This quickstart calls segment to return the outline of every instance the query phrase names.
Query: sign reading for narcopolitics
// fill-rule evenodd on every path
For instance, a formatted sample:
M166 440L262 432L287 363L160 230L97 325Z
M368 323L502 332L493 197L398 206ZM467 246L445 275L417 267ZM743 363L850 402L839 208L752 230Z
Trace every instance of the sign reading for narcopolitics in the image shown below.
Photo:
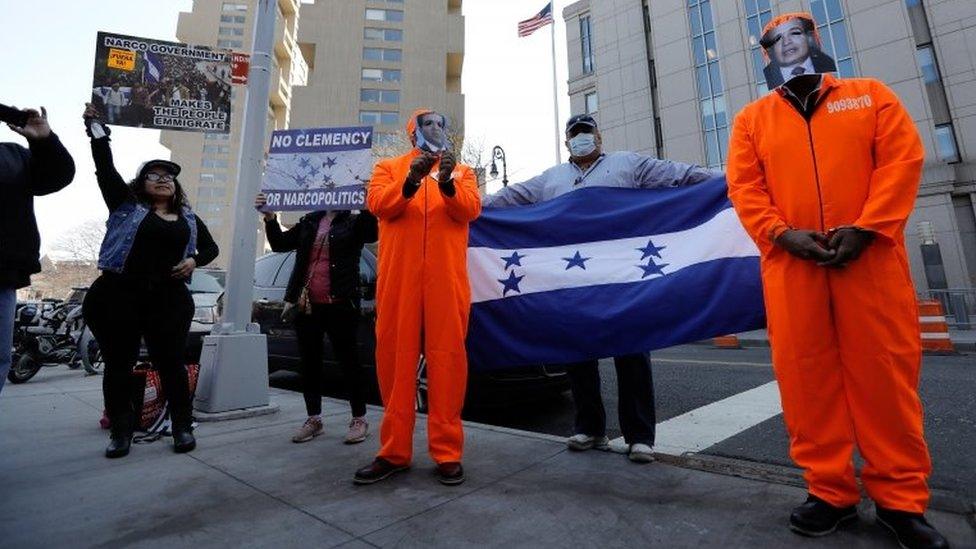
M278 130L273 132L262 188L267 197L267 209L278 211L317 210L357 210L365 208L365 185L370 177L374 159L371 153L372 127L329 128Z
M98 32L92 94L92 101L104 115L109 124L160 129L217 133L230 133L232 52L170 42Z

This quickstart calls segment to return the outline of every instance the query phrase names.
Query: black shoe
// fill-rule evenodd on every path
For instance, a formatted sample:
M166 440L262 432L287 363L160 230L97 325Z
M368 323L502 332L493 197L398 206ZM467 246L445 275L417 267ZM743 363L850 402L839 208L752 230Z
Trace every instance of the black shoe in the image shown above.
M118 458L123 457L129 454L131 445L132 438L132 434L117 433L119 434L113 433L110 438L110 442L105 451L105 456L108 458Z
M463 483L465 479L463 468L460 462L445 462L437 465L436 472L439 482L445 485L457 485Z
M836 507L811 494L805 503L795 508L790 517L790 529L796 533L807 536L814 537L824 536L833 532L843 523L857 518L857 511L855 506L851 506L842 508Z
M932 526L926 520L922 514L904 512L876 507L877 521L880 525L889 530L896 538L900 546L905 549L941 549L950 547L948 541Z
M356 471L353 480L354 484L365 485L375 483L385 479L397 472L408 470L409 466L397 466L382 458L376 457L372 463Z
M195 449L196 445L195 437L189 429L173 430L174 452L177 453L187 453Z

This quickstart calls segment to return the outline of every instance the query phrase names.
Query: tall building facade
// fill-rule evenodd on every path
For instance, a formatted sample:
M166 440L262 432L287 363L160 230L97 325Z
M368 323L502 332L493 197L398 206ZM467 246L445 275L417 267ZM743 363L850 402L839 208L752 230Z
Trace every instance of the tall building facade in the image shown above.
M905 232L917 290L928 290L935 260L928 254L923 261L922 242L938 242L948 288L976 288L976 62L976 2L941 0L581 0L565 7L571 105L574 113L591 112L598 119L607 150L629 150L724 169L730 130L736 112L767 92L759 43L761 28L775 15L796 11L810 11L817 20L825 51L835 59L840 77L870 77L882 80L896 92L912 115L926 147L926 163L916 205Z
M180 180L195 211L204 220L222 251L229 250L234 228L234 214L233 207L238 178L237 170L246 94L244 86L234 86L232 90L231 132L227 134L162 131L160 140L171 152L171 159L182 167ZM192 12L180 12L176 33L179 40L187 44L202 45L248 53L252 52L252 46L257 0L194 0ZM304 85L307 79L308 67L297 42L300 4L298 0L277 0L276 28L268 114L268 131L289 127L293 87ZM230 255L224 252L214 261L214 266L225 267ZM259 236L258 246L263 247L263 238Z
M462 0L317 0L301 5L300 45L308 60L309 70L308 86L294 90L292 127L371 125L376 130L378 144L397 133L401 139L405 119L417 108L428 107L442 112L449 117L452 127L462 129L464 118L464 97L461 91L461 79L464 57L464 18L461 13Z

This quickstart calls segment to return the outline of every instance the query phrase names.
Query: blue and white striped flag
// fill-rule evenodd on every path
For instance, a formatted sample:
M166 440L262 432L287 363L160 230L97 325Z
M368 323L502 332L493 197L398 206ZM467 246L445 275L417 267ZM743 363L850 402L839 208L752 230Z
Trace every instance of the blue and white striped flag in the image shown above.
M727 198L725 178L717 178L698 185L669 189L583 188L544 203L516 208L486 208L470 229L468 267L473 299L466 347L473 367L480 370L539 364L554 364L647 351L766 326L757 248L743 228Z
M153 52L145 51L144 54L144 62L142 76L143 83L158 83L162 79L164 66L161 56Z

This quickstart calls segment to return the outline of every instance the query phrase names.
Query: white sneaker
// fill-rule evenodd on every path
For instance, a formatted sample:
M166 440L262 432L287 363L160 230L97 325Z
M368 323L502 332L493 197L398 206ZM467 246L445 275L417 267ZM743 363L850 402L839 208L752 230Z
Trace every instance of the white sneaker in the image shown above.
M654 461L653 450L649 445L640 443L631 445L628 454L628 459L637 463L649 463Z
M609 442L607 436L597 437L579 433L572 436L567 439L567 445L570 450L579 451L583 451L595 448L598 449L607 449Z
M368 437L368 424L364 416L362 417L353 417L350 423L348 431L344 439L344 444L354 444L362 442Z

